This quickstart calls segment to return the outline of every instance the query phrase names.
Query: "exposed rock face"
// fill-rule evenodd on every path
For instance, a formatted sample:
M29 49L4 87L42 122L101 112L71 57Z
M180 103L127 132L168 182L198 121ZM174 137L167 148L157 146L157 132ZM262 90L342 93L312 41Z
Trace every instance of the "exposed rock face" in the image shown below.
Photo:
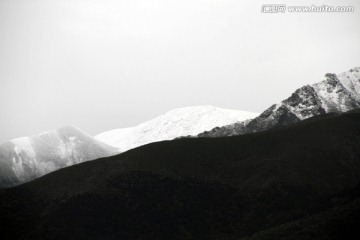
M239 135L248 133L264 131L276 127L287 126L309 118L327 113L335 112L340 113L360 108L360 67L358 67L338 75L329 73L325 75L325 79L318 83L304 86L298 89L288 98L277 104L273 105L257 117L252 120L215 128L210 131L203 132L197 137L215 137Z

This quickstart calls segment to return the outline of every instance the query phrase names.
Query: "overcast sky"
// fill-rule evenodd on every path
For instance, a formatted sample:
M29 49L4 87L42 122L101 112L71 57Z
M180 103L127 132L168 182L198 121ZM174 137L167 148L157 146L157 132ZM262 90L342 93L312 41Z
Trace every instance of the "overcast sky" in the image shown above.
M280 3L267 0L99 0L0 0L0 142L13 138L34 134L66 125L74 125L93 135L109 129L133 126L164 113L174 108L198 105L213 105L225 108L259 112L290 95L298 87L320 81L326 72L339 73L360 65L360 1L342 0L333 1L305 0L281 1L293 4L355 5L355 13L290 13L268 14L261 13L261 5L267 3Z

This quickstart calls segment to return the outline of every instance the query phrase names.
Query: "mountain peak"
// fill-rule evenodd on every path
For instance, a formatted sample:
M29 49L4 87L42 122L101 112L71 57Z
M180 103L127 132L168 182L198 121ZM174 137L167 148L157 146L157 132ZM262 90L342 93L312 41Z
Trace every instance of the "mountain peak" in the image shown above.
M119 148L123 151L153 142L167 140L171 140L183 136L195 136L204 131L209 130L217 126L223 126L256 117L258 114L254 113L220 108L214 106L206 105L204 106L196 106L180 108L177 108L146 122L134 127L121 129L117 129L99 134L95 138L108 144Z
M96 140L77 128L72 126L67 126L44 132L32 136L13 139L0 145L0 187L7 187L20 184L34 179L43 175L61 168L87 161L109 156L114 155L119 153L118 149L114 148Z
M85 132L79 128L75 126L71 125L68 125L58 128L55 130L54 131L64 136L72 136L80 135L86 137L90 137L90 135L89 135Z
M205 137L213 137L235 135L247 133L263 131L275 127L286 126L316 116L328 113L337 112L337 113L346 112L355 109L360 108L360 66L339 74L327 73L322 81L311 85L306 85L296 90L291 96L277 104L273 105L254 119L247 123L240 123L213 129L210 131L199 134L198 136Z

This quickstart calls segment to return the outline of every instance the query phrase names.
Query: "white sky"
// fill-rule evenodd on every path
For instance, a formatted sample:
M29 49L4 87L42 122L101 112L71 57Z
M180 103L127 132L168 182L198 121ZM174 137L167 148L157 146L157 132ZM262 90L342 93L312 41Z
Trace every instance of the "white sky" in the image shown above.
M111 129L132 126L150 119L174 108L197 105L213 105L225 108L259 112L290 95L298 87L320 81L326 72L339 73L360 65L360 0L319 1L297 0L279 2L266 0L98 0L0 0L0 142L17 137L29 135L67 125L74 125L93 135ZM261 4L284 2L289 4L344 5L355 6L355 13L301 13L261 14Z

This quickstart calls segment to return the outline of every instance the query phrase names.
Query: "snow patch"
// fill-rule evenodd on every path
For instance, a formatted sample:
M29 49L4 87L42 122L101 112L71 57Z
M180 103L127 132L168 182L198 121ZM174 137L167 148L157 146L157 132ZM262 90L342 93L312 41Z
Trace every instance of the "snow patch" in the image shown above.
M11 142L15 144L13 157L12 158L12 169L14 173L17 177L18 179L22 179L24 178L25 168L26 166L30 167L34 165L32 161L31 160L35 158L35 152L32 146L31 141L28 137L23 137L21 138L13 139Z
M99 134L95 138L119 149L125 151L148 143L166 140L170 140L182 136L195 136L200 133L213 129L215 127L219 127L246 120L258 116L258 114L256 113L234 110L224 109L212 106L196 106L194 107L179 108L170 111L156 118L141 124L135 127L117 129Z

